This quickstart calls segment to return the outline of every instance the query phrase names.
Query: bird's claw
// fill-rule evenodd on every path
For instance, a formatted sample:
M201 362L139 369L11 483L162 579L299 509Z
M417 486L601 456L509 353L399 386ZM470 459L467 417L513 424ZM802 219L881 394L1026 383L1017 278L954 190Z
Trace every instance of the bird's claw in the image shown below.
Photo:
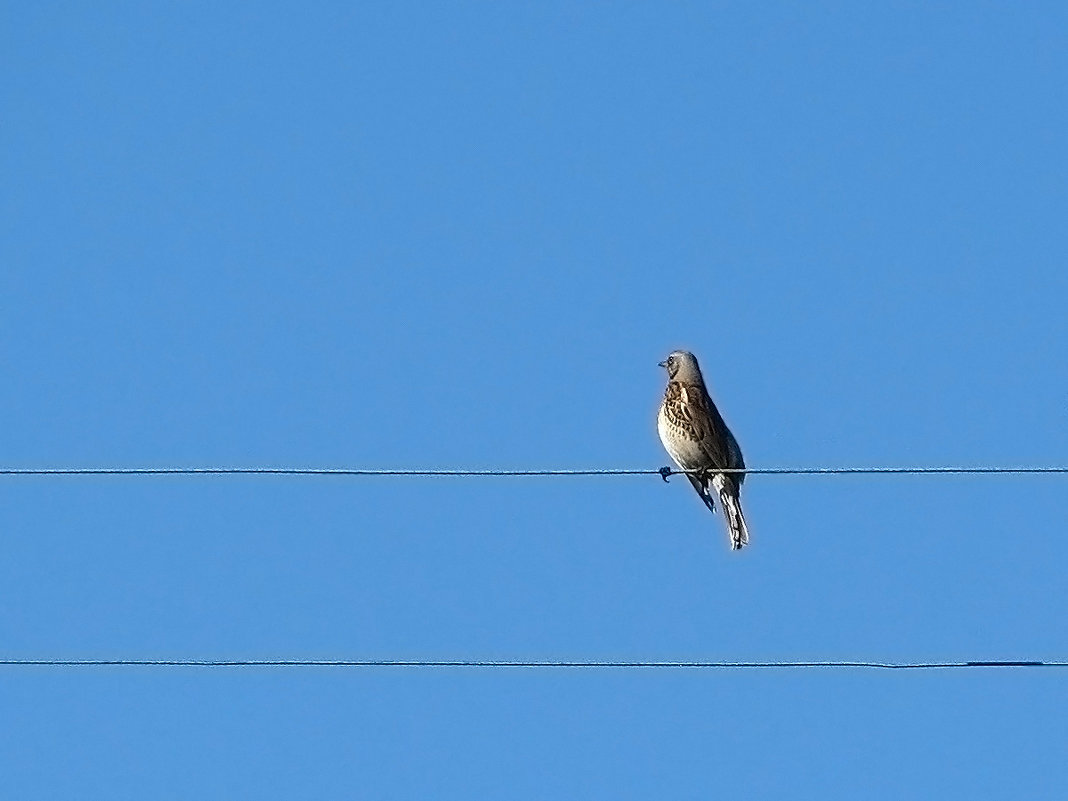
M673 470L669 466L664 466L658 470L658 472L665 483L668 483L669 477L673 474Z

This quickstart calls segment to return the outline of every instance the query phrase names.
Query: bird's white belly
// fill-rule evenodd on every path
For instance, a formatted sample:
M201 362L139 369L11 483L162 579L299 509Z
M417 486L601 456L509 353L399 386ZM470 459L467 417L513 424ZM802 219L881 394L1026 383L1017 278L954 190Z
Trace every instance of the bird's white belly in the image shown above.
M671 425L661 405L658 415L657 424L659 438L674 463L683 470L693 470L700 469L705 463L706 459L698 444L684 435Z

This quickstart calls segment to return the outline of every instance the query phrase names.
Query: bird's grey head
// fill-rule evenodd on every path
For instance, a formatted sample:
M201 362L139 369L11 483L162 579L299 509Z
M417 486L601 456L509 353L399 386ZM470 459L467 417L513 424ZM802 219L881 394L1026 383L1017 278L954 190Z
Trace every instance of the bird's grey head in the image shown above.
M692 383L704 382L695 356L687 351L676 350L672 352L659 366L666 368L670 380L677 380Z

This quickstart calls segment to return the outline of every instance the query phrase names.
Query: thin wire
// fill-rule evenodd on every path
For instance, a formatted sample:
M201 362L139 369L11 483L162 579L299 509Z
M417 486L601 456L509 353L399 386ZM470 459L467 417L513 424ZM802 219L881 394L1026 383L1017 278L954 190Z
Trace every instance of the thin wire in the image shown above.
M280 667L407 668L522 668L535 669L558 668L583 669L767 669L850 668L904 670L933 670L975 668L1068 668L1068 661L1042 660L984 660L929 662L888 662L853 660L802 661L687 661L517 660L335 660L311 659L0 659L0 666L85 667L192 667L215 668Z
M100 475L110 476L181 475L271 475L298 476L432 476L455 477L610 476L655 475L661 476L682 475L687 472L670 468L650 469L639 468L543 469L411 469L363 468L214 467L118 467L50 468L0 468L0 476L77 476ZM718 472L775 475L826 475L891 474L895 475L970 474L1026 475L1031 474L1068 474L1068 466L1034 466L1030 467L966 466L892 467L782 467L727 469Z

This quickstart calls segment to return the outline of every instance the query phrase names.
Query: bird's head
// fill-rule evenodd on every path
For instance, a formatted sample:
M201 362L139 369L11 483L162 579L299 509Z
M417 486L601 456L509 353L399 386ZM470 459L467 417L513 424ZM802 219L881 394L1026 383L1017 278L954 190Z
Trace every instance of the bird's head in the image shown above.
M696 383L702 381L701 371L694 355L687 351L677 350L669 354L665 360L658 364L667 370L669 380L678 380L690 383Z

